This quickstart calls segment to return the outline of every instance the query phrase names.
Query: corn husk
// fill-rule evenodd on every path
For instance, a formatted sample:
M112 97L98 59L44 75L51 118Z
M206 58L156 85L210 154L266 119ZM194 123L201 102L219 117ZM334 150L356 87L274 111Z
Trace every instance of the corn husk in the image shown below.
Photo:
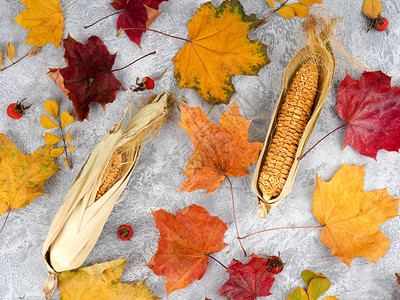
M82 168L54 219L44 244L42 253L49 273L49 278L44 288L45 298L50 299L57 285L57 277L60 272L75 269L81 266L97 241L112 210L127 184L138 159L143 143L153 137L166 119L170 97L169 93L161 93L149 103L135 113L130 119L128 124L123 128L123 120L128 108L124 112L120 120L99 143L90 155ZM108 163L116 150L123 158L123 165L114 185L101 197L95 201L96 194L104 180Z
M308 44L296 53L290 61L285 69L280 96L273 113L267 135L255 169L251 186L258 199L258 206L257 213L260 218L266 218L270 210L276 207L290 192L293 186L299 165L299 158L302 156L322 110L332 83L335 66L335 59L330 42L330 38L336 25L340 21L337 19L332 19L328 24L324 24L324 20L318 19L311 15L305 22L304 29L307 36ZM279 196L272 198L263 197L262 193L258 186L258 181L266 155L273 137L280 107L286 95L286 93L297 71L305 61L313 61L317 63L319 69L318 90L314 102L313 110L308 123L300 140L293 165L282 190ZM322 28L318 33L318 28L322 24Z

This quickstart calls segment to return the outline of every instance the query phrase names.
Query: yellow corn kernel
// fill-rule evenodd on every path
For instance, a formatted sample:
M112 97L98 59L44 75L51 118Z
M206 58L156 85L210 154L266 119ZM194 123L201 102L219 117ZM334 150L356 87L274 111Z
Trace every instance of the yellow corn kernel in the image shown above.
M296 73L283 102L278 115L275 133L271 143L259 177L258 184L264 198L270 198L278 196L281 192L286 181L293 163L299 142L304 131L311 114L315 96L318 88L318 68L316 64L312 62L305 62Z
M119 153L115 152L112 156L107 166L105 173L106 174L105 178L98 191L96 195L95 201L96 201L104 195L114 184L120 172L122 165L122 155Z

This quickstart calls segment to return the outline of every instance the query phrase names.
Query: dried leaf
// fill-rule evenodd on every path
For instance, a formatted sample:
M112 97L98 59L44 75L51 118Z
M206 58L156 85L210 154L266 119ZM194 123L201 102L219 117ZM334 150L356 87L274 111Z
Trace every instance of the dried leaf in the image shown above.
M53 148L50 153L52 153L50 154L54 157L58 157L64 153L64 148Z
M186 167L185 172L186 179L179 191L186 191L190 192L197 189L206 189L208 194L214 191L220 186L227 176L234 176L238 177L248 175L246 168L257 161L259 152L262 147L262 143L250 143L247 141L248 137L248 128L251 121L247 121L243 119L236 101L234 101L227 111L222 114L220 120L220 126L209 121L203 110L199 107L193 108L184 103L181 109L182 120L178 124L188 132L194 145L195 149Z
M338 103L336 107L339 115L342 120L347 123L346 138L344 143L344 147L348 146L352 147L361 154L375 159L379 150L396 151L400 150L400 124L398 116L400 115L400 87L391 87L391 78L380 71L375 72L364 72L358 81L353 79L347 74L340 86L338 96Z
M294 17L295 16L295 12L293 8L288 6L284 6L275 13L277 13L282 16L282 17L286 19L290 19Z
M175 76L180 88L193 88L207 101L212 104L229 103L231 96L236 92L230 78L234 75L258 75L259 70L270 62L266 53L267 46L257 41L248 40L249 31L260 21L254 16L246 16L239 1L225 1L217 8L209 2L205 3L202 7L198 9L193 19L188 22L189 38L192 42L185 45L173 59L175 63Z
M398 284L400 285L400 273L395 273Z
M381 14L382 16L382 2L379 0L364 0L363 7L363 11L364 15L372 19L378 18Z
M71 169L70 161L68 157L66 155L62 160L64 164L69 168L67 169Z
M167 276L165 284L168 295L176 290L185 288L193 282L202 278L207 268L209 258L206 256L219 251L228 245L223 242L223 236L227 229L227 225L217 217L213 217L202 207L194 204L177 212L176 216L167 212L164 210L152 211L156 226L160 233L160 237L156 254L154 255L148 265L154 272L157 276Z
M272 9L275 9L275 0L266 0L268 4L269 4Z
M293 9L295 15L300 18L304 18L309 12L309 8L305 5L299 3L296 3L287 5L289 7Z
M27 56L28 54L28 57L36 56L40 49L39 47L35 46L28 52Z
M124 258L116 260L81 268L74 272L68 271L62 272L59 277L59 287L61 299L66 300L89 299L120 300L154 300L159 299L149 290L144 281L133 283L121 283L120 280L127 262Z
M315 300L317 299L330 288L330 280L326 278L316 278L312 279L309 285L307 292L310 300Z
M53 145L57 143L58 142L62 141L62 138L52 133L48 133L48 131L44 136L44 141L49 145Z
M267 296L271 295L270 291L275 279L271 272L270 274L266 268L267 260L256 255L250 255L251 259L247 264L243 264L239 261L233 259L227 270L229 274L229 279L223 284L219 290L220 295L229 297L232 300L256 299L258 297Z
M72 147L67 147L66 150L67 150L74 153L74 150L75 146L70 146Z
M71 143L72 141L71 134L70 133L70 129L68 129L65 139L65 141Z
M7 45L7 56L12 63L13 61L15 52L15 48L13 44L9 42Z
M32 154L27 155L20 152L18 148L3 134L0 133L0 216L10 209L16 209L31 204L37 196L44 194L44 190L43 186L47 179L59 170L54 163L54 158L50 156L50 152L51 146L48 146L39 148Z
M286 300L309 300L308 294L307 293L303 288L299 287L298 287L294 289L293 292L286 297Z
M50 117L44 114L41 116L40 123L45 129L59 128L59 125L58 125L53 121L50 119Z
M75 41L69 34L63 41L64 53L64 57L68 66L61 69L50 69L48 74L51 79L57 79L56 83L60 84L59 72L63 79L63 92L67 92L67 96L73 103L78 120L81 121L88 119L90 103L95 102L99 103L104 108L107 103L112 103L116 97L116 91L123 89L121 82L119 82L112 72L112 68L116 55L111 55L102 41L99 37L93 36L88 39L87 44L83 44Z
M160 3L169 0L138 0L134 1L124 0L115 0L111 3L110 3L113 8L118 11L122 11L117 21L117 29L119 30L127 28L148 28L157 17L161 13L157 10ZM137 44L141 48L140 43L142 35L145 31L143 30L125 30L124 32L126 33L130 40Z
M398 215L398 209L400 200L393 197L388 194L386 189L369 192L362 191L364 183L364 167L352 166L344 164L336 173L330 182L322 181L317 175L317 184L313 200L313 206L312 210L316 219L322 224L325 225L321 233L321 242L332 250L332 254L336 256L350 267L352 259L356 256L362 256L375 263L380 258L384 256L390 245L390 240L379 230L379 226L384 222Z
M305 5L310 6L314 4L322 4L323 2L323 0L299 0L300 3Z
M325 278L324 274L320 273L315 273L309 270L304 270L301 274L301 276L304 282L308 287L310 283L314 278Z
M54 119L58 119L59 112L59 108L58 104L56 100L46 100L44 103L44 107L48 114L49 113Z
M67 111L63 111L61 114L61 126L63 127L67 126L73 122L74 120L73 116L70 115Z
M56 47L58 48L63 34L63 16L61 12L61 6L58 0L38 0L34 1L30 0L21 0L22 4L26 6L28 9L22 11L14 20L24 28L30 30L25 43L28 43L40 47L50 42Z

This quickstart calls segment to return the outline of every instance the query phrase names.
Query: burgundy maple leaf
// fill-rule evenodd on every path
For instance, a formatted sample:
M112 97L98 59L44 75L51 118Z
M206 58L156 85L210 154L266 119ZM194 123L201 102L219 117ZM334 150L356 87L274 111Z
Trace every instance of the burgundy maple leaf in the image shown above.
M124 89L120 81L114 76L112 68L116 54L110 54L108 50L100 38L96 36L90 37L86 44L76 42L69 34L67 38L63 40L64 56L67 64L67 68L55 69L50 69L48 74L56 83L73 103L78 120L81 121L88 118L90 103L95 102L99 103L104 108L107 103L112 103L116 97L116 91Z
M148 28L151 24L158 16L161 13L157 10L161 2L169 0L114 0L110 5L116 10L123 10L117 21L117 30L128 28ZM129 38L141 48L140 43L142 35L144 30L130 29L125 31Z
M344 147L348 146L352 147L361 154L376 159L377 152L382 149L389 151L398 151L400 147L400 87L391 87L391 78L380 71L375 72L364 72L358 81L351 78L347 73L339 89L337 109L339 115L342 120L348 124L346 132Z
M229 274L229 278L219 290L220 295L229 297L232 300L253 300L258 297L271 295L270 291L275 279L273 275L267 271L266 267L267 263L267 260L252 253L250 262L246 264L243 264L239 261L233 259L227 270Z

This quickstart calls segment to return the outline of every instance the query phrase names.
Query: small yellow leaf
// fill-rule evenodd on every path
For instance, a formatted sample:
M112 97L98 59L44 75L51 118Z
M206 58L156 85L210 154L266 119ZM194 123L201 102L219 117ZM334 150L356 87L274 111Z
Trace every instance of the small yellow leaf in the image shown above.
M283 7L276 12L282 16L282 17L286 19L290 19L294 17L295 15L293 8L286 6Z
M56 119L58 118L59 112L59 108L58 104L56 100L46 100L44 103L44 107L47 112L53 117Z
M307 292L310 300L315 300L317 299L330 288L330 280L326 278L316 278L312 280L311 279Z
M34 46L28 53L28 57L35 56L36 56L38 52L40 49L40 47Z
M71 169L70 161L68 157L66 155L64 158L63 156L63 160L62 158L64 164L69 168L67 169Z
M293 292L286 297L286 300L309 300L309 298L306 292L303 288L299 287L297 287Z
M50 119L50 117L44 114L41 116L40 123L45 129L47 129L58 128L60 126L55 123L55 122Z
M302 270L301 276L304 282L308 287L310 283L314 278L325 278L324 274L322 273L316 273L312 271L308 270L304 270L303 272Z
M70 146L72 147L67 147L66 150L67 150L74 153L74 150L75 146Z
M72 123L74 120L73 116L70 115L67 111L63 111L61 114L61 126L64 127Z
M273 10L275 7L275 0L266 0L267 2L271 7Z
M65 141L71 143L72 141L71 137L70 130L68 130L66 136Z
M305 5L298 3L293 3L295 4L286 5L290 7L294 10L295 15L300 18L304 18L309 12L309 8Z
M305 5L310 6L314 4L322 4L323 2L323 0L299 0L300 3Z
M13 44L9 42L7 45L7 57L11 60L9 61L13 62L13 60L15 52L15 48Z
M44 141L49 145L53 145L60 141L63 141L61 140L63 139L58 136L54 134L50 133L46 133L44 136Z
M64 150L64 148L53 148L50 153L51 153L51 156L56 157L57 157L63 154Z
M380 0L364 0L363 7L363 11L364 15L373 19L377 18L378 16L382 14L382 4Z
M325 300L341 300L333 296L328 296L323 299Z

